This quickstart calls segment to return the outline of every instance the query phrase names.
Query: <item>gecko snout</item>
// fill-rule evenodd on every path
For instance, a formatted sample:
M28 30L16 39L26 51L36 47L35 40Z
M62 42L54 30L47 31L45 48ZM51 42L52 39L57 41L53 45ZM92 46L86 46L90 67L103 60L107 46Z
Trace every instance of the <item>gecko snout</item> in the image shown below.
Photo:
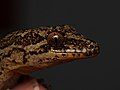
M100 52L100 46L97 42L93 41L90 41L92 42L87 45L86 43L86 54L88 57L92 57L98 55Z

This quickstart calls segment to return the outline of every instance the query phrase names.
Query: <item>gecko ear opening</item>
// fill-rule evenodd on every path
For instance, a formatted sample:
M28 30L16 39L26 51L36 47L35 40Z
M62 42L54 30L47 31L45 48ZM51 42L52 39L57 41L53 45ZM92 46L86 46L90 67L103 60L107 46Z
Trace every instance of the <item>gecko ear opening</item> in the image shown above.
M56 32L53 32L49 34L47 38L47 41L50 46L59 46L63 44L64 39L62 35L60 33Z

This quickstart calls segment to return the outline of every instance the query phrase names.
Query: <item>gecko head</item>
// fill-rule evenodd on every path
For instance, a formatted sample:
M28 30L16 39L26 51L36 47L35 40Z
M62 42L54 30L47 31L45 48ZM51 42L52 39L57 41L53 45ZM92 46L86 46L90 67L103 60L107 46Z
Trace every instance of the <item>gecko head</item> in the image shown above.
M50 32L47 33L47 43L49 44L47 44L49 48L49 53L53 53L55 58L58 59L62 60L64 59L69 61L70 60L76 59L80 60L78 59L93 57L98 55L100 50L99 49L99 44L96 42L80 34L77 34L76 30L72 27L68 25L63 25L65 26L61 26L55 27L54 31Z
M28 71L32 70L33 71L35 66L35 71L37 66L38 70L39 69L45 68L54 64L59 63L75 60L80 60L84 58L87 58L96 56L99 54L100 50L99 44L93 40L92 40L81 34L78 34L75 29L71 26L67 25L62 25L64 26L46 27L42 27L35 29L22 30L14 32L10 34L9 34L2 39L0 41L0 55L1 53L0 59L1 61L1 57L6 60L2 60L5 61L8 59L9 56L11 61L13 60L13 63L16 63L20 61L20 65L22 61L23 63L23 64L20 69L25 66L24 65L29 67ZM22 72L24 71L24 67L23 69ZM29 68L33 67L32 68L32 69ZM31 67L28 66L30 65ZM10 65L12 65L11 63ZM9 54L6 54L7 53ZM26 70L25 71L26 73Z

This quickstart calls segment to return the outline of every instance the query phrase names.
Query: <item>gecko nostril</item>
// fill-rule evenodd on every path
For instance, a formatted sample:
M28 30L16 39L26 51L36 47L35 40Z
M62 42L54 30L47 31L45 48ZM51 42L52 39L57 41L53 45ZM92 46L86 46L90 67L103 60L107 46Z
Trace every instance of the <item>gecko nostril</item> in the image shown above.
M93 52L92 50L93 55L98 55L100 52L100 46L98 45L96 45L93 50Z
M94 47L94 45L88 45L89 50L90 49L93 49Z

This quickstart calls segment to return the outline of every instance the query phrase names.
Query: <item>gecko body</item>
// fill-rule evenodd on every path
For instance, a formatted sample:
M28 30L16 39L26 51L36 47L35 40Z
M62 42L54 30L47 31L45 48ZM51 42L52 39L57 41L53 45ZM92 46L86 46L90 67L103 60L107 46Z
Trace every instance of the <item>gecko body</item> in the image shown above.
M96 42L92 40L81 34L78 34L76 30L72 26L66 25L59 25L61 26L46 27L42 27L30 29L22 30L15 31L9 34L8 34L0 39L0 90L5 90L12 87L11 82L15 81L14 79L18 78L16 77L22 74L28 74L31 72L40 70L63 63L72 61L77 60L85 59L86 58L93 57L98 55L100 51L99 44Z

